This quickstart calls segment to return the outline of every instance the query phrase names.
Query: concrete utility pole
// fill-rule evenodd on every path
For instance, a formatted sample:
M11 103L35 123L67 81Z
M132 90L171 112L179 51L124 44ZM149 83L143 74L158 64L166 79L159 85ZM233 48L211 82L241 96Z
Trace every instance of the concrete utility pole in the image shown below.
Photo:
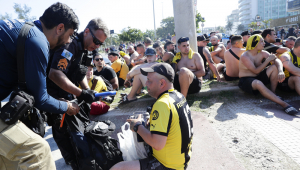
M154 4L154 0L152 0L153 2L153 10L154 24L154 28L155 40L156 38L156 32L155 19L155 11Z
M189 40L190 46L194 52L198 52L197 44L196 39L197 41L196 26L195 16L194 9L194 1L192 0L173 0L174 21L175 25L176 41L181 37L189 37Z

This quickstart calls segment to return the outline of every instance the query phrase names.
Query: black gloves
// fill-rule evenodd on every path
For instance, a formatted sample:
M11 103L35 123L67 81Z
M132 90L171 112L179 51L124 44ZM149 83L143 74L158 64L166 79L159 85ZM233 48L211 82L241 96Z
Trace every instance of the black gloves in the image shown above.
M96 95L95 94L96 92L92 90L82 90L82 92L80 96L78 97L78 101L80 104L83 100L87 103L93 103L91 102L99 101L99 98L94 96Z

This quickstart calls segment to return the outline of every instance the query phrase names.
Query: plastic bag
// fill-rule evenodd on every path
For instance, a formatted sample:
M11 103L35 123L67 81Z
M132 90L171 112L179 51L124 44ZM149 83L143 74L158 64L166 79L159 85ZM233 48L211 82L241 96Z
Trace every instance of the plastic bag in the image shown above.
M117 134L119 141L120 145L120 149L122 152L124 161L129 161L142 159L147 157L147 153L144 146L144 142L138 142L136 133L131 131L130 128L130 126L128 122L127 122L121 127L122 133ZM126 131L126 126L128 126L127 130Z

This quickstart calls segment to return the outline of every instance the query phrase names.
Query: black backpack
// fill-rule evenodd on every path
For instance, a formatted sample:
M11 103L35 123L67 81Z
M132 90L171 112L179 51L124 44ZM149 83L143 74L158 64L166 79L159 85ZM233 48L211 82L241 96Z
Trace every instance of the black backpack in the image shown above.
M117 140L110 137L110 135L114 132L115 128L115 124L108 120L106 121L93 121L89 123L85 130L85 136L88 140L90 145L89 146L90 152L92 156L95 160L96 169L99 170L108 170L113 166L119 162L123 161L122 153L118 147L118 142ZM109 127L107 128L101 128L98 124L99 123L103 123L101 124Z

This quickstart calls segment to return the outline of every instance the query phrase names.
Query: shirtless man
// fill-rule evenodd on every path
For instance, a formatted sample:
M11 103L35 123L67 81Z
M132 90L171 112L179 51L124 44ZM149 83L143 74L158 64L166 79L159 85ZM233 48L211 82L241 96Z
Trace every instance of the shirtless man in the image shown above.
M210 50L213 61L218 64L218 63L222 63L226 62L224 60L224 54L226 50L225 46L221 43L219 43L219 40L217 36L215 36L211 37L212 48L211 46L210 49Z
M248 93L255 94L261 93L264 97L282 106L287 114L295 114L297 113L296 109L285 102L275 95L275 92L278 82L280 83L284 81L285 78L280 60L276 58L274 54L270 55L267 51L262 51L265 44L263 38L259 35L253 35L248 39L246 51L241 56L239 64L239 78L240 76L239 86L242 90ZM271 91L264 85L271 83ZM266 67L271 61L275 63L267 68Z
M150 47L146 50L145 54L147 59L147 63L141 64L134 67L128 72L124 85L126 87L128 87L127 84L131 84L130 82L133 77L132 87L131 90L128 95L126 95L122 96L122 100L120 104L125 104L137 100L136 95L138 91L139 91L141 87L145 87L146 82L147 80L147 76L142 75L140 71L140 68L145 68L150 67L155 64L157 63L156 60L156 50Z
M293 36L289 36L286 41L284 45L284 47L286 47L290 49L291 51L293 49L295 44L296 39L297 38Z
M176 73L174 81L174 88L182 93L185 97L189 94L198 93L201 89L202 82L202 78L205 74L203 62L203 60L199 54L200 53L195 53L190 49L189 42L189 38L187 37L182 37L178 39L177 44L178 42L178 47L181 52L177 53L175 57L173 59L172 63L175 73Z
M146 60L145 53L145 51L146 49L144 44L138 44L136 48L138 49L136 50L139 55L135 58L131 60L131 65L134 66L141 64L144 64Z
M197 37L197 40L198 52L202 58L204 62L204 66L205 68L207 64L207 62L210 69L211 69L213 73L217 76L217 81L220 81L220 77L218 72L217 71L215 63L213 61L209 51L207 47L206 49L207 42L208 42L204 35L201 35Z
M171 63L171 61L169 60L173 59L174 55L173 53L165 51L163 47L164 46L158 43L154 43L153 46L153 47L156 51L157 55L157 62L162 62Z
M138 57L139 56L138 52L135 51L133 46L129 45L128 44L127 50L129 54L130 58L130 62L134 59Z
M280 47L273 44L274 43L276 42L276 38L277 36L274 29L265 29L262 33L262 37L264 38L265 44L264 50L268 51L270 53L275 53L273 54L277 53L279 55L285 52L289 51L289 49L285 47Z
M283 53L279 58L283 64L285 76L286 78L283 82L278 84L278 88L283 91L289 92L296 91L300 96L300 62L298 62L300 58L300 38L296 39L296 40L294 48L289 52Z
M231 81L239 79L239 64L240 56L246 51L243 47L243 37L239 35L235 35L237 36L232 36L231 41L232 45L231 49L227 50L225 53L225 64L218 64L217 69L218 67L219 72L221 72L221 70L226 81Z

